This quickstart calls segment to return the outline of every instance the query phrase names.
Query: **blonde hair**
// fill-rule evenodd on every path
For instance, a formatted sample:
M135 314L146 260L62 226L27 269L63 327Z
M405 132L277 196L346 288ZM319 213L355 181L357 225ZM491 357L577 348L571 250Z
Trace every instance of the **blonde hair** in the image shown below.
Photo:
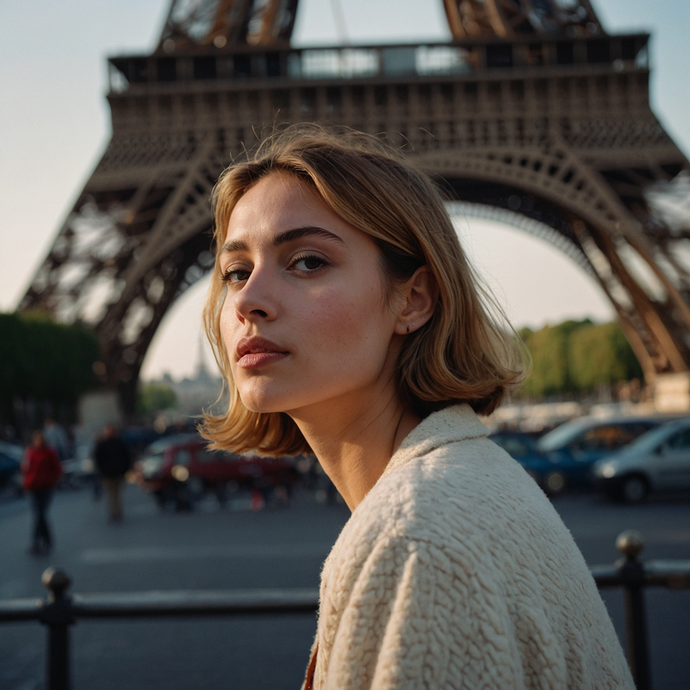
M437 282L439 294L434 314L426 325L405 337L397 368L397 385L402 402L422 417L454 403L468 402L477 413L489 414L500 404L508 388L522 379L523 365L513 330L499 325L504 316L489 294L482 288L466 258L440 194L428 176L403 161L377 138L357 132L327 130L317 125L293 125L266 140L247 161L233 164L222 174L213 191L212 201L215 217L215 247L222 247L232 211L241 197L254 183L272 172L290 173L310 186L339 217L374 239L381 252L381 267L388 293L423 265L428 265ZM220 316L226 291L217 262L204 309L204 326L229 390L229 405L224 415L205 414L201 431L217 447L243 452L253 448L271 454L296 454L310 449L295 423L284 413L256 413L245 408L234 383L230 363L221 335Z

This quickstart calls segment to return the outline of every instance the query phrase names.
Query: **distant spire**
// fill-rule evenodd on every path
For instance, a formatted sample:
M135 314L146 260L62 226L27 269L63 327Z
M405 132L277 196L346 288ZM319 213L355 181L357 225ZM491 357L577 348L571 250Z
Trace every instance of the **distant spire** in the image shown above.
M208 381L212 378L206 363L204 353L204 336L202 332L198 341L198 363L196 379Z

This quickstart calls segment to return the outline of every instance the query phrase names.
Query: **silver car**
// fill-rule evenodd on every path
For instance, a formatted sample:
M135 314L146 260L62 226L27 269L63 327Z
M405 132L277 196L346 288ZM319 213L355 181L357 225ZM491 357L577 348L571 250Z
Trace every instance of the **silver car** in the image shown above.
M690 490L690 417L667 423L642 435L634 442L619 452L596 462L593 467L593 477L596 486L612 498L630 503L642 502L651 492Z

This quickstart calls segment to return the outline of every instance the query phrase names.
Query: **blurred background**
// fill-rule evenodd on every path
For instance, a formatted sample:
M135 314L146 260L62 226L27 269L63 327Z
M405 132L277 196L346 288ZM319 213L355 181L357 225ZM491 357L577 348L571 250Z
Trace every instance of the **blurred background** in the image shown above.
M0 7L0 18L8 30L0 48L2 101L0 112L0 210L3 253L0 275L0 310L9 311L15 308L49 249L55 235L110 139L110 113L105 97L107 86L106 56L152 51L168 11L168 0L101 2L71 2L59 6L41 1L32 4L4 2ZM469 219L460 227L464 240L479 269L495 289L515 326L536 328L571 318L591 318L599 322L611 320L615 315L597 285L555 248L520 231ZM684 0L665 0L652 4L639 0L600 0L594 7L608 32L650 31L651 106L664 127L684 152L690 150L690 127L687 116L690 100L683 60L690 23L689 10ZM449 33L441 1L409 0L402 2L351 0L339 3L339 11L329 2L301 0L292 41L299 47L337 43L347 38L352 43L447 40ZM195 374L201 339L199 317L205 286L202 282L188 291L167 315L151 347L142 371L144 378L160 377L165 371L178 378Z
M319 567L349 513L313 457L276 458L208 452L194 429L198 416L222 395L221 381L201 329L200 315L209 278L197 279L166 312L144 356L136 397L126 415L102 390L102 342L86 326L68 326L44 313L14 314L107 147L113 133L107 94L114 82L106 58L153 53L170 10L170 0L72 0L59 4L38 0L32 3L0 2L0 21L5 30L0 47L0 422L0 599L41 596L40 573L57 558L74 575L76 591L317 587ZM477 207L451 206L459 236L478 270L530 350L535 365L532 376L487 423L495 440L517 459L553 500L589 563L613 561L615 536L631 526L646 533L648 557L690 559L690 426L690 388L686 379L670 381L668 404L662 410L609 299L591 275L561 249L511 223L508 215L476 213ZM76 688L185 687L202 680L207 688L226 687L230 678L240 687L296 687L305 663L315 623L310 617L285 620L195 622L183 625L149 622L81 626L75 637ZM651 33L646 58L651 69L649 103L662 127L685 157L690 149L690 87L686 76L690 10L687 0L594 0L594 10L608 35ZM300 0L291 42L292 48L446 42L451 38L442 0ZM27 556L30 509L21 487L20 460L35 428L42 428L59 453L63 469L51 514L57 539L52 555ZM689 635L688 593L655 592L649 600L654 683L668 690L688 687L690 663L680 644ZM36 628L0 625L0 686L18 690L42 689L43 639ZM115 422L132 460L124 490L124 521L108 522L94 450L107 422ZM624 628L621 599L605 595L621 638ZM670 483L661 477L658 458L675 463ZM675 199L678 211L690 218L690 196ZM184 12L200 3L178 3Z

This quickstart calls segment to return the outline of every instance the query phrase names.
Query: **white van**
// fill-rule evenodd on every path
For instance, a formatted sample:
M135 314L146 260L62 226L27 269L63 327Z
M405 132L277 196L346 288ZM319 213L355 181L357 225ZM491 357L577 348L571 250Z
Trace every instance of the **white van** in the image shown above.
M652 492L675 490L690 490L690 418L683 419L667 423L644 434L626 448L595 463L593 467L594 484L612 498L630 503L641 502Z

